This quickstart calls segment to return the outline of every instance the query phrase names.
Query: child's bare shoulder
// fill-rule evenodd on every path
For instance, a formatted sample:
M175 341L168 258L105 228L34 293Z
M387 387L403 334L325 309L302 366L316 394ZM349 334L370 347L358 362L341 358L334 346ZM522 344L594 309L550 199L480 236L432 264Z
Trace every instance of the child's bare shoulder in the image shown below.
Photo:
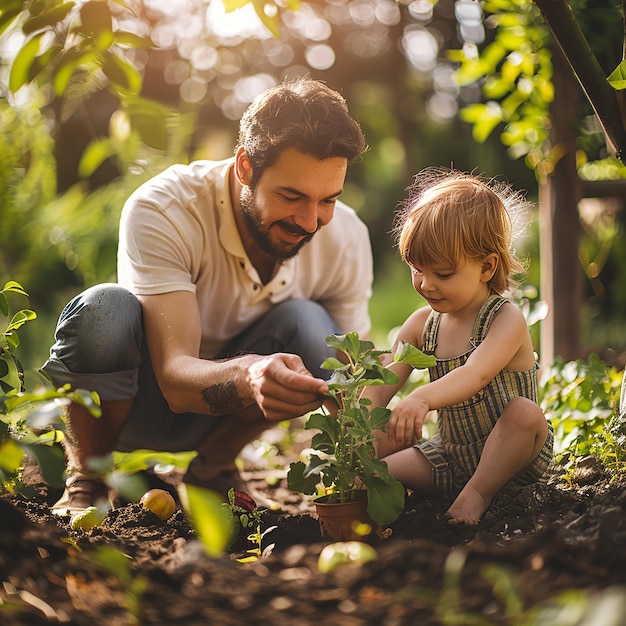
M425 306L415 310L406 320L399 331L398 339L408 342L421 349L422 345L422 337L424 328L429 315L432 311L431 306Z
M495 316L491 324L490 330L490 334L520 335L525 335L529 333L527 324L523 314L519 307L514 303L509 301L503 304Z
M506 301L500 308L494 318L494 321L500 319L509 322L514 321L526 325L526 321L522 312L518 305L511 301Z

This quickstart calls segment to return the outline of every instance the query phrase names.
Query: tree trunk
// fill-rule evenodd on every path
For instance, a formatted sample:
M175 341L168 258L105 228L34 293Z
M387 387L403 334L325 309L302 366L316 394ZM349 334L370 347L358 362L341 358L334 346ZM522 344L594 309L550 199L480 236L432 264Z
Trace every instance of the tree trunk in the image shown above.
M541 327L541 362L544 367L550 366L557 355L569 360L581 358L580 318L579 313L582 302L582 270L578 258L580 227L578 215L578 203L580 199L580 185L575 164L577 105L580 101L580 89L559 49L555 49L553 57L555 94L551 116L553 123L551 138L552 153L562 156L556 158L553 173L540 185L539 202L541 277L541 297L549 304L549 312Z

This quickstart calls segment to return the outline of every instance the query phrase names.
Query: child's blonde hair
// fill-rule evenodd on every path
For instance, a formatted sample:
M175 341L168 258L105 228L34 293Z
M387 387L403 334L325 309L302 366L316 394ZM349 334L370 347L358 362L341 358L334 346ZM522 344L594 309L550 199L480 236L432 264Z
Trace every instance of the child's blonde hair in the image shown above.
M499 258L496 270L488 285L500 295L516 285L514 277L524 273L525 267L512 251L513 221L529 206L522 193L513 191L509 185L493 180L485 182L478 176L454 170L428 168L416 176L397 215L394 229L399 253L405 262L415 267L439 265L444 262L455 268L463 258L481 259L494 252Z

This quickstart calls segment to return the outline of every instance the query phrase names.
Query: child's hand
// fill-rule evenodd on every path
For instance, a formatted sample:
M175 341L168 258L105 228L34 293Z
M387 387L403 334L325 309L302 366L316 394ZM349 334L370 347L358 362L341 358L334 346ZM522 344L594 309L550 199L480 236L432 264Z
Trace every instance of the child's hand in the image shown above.
M393 411L386 430L389 440L393 441L398 445L406 447L418 442L422 437L422 428L429 410L428 404L421 398L409 395L398 404Z
M429 410L428 404L420 397L411 394L398 403L393 411L389 422L386 429L388 439L399 445L406 447L418 442L422 437L422 428Z

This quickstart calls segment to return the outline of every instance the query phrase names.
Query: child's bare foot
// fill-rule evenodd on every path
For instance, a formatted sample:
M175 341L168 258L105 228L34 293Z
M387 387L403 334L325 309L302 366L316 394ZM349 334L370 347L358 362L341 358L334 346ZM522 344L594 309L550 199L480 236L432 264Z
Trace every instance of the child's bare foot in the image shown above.
M485 500L481 493L468 484L467 484L449 508L446 514L449 524L453 525L462 524L473 526L478 524L482 515L489 506L489 502Z

